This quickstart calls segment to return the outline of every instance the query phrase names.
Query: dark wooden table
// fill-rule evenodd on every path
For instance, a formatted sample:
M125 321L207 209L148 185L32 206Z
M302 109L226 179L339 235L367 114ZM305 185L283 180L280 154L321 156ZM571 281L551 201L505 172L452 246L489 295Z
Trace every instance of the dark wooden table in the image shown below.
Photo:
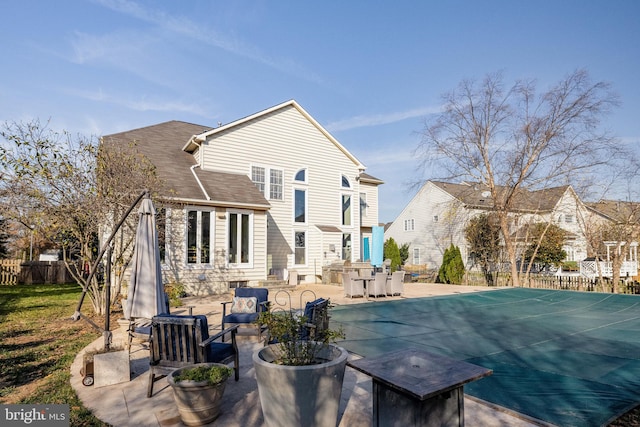
M348 366L372 377L373 389L373 426L464 426L464 400L463 385L493 374L492 370L416 349L408 349L370 358L364 358L347 362Z

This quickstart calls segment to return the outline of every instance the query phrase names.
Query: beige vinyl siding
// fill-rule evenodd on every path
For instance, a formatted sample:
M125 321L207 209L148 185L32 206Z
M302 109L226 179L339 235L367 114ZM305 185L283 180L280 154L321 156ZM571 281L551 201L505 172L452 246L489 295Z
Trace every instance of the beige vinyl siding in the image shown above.
M366 216L362 216L362 227L370 227L379 225L378 214L379 209L378 202L378 186L369 184L359 184L359 193L365 193L366 195L367 207Z
M355 261L360 251L358 222L359 214L359 187L356 178L359 174L357 166L353 161L293 106L288 106L211 136L203 145L203 169L220 170L251 175L251 166L265 167L268 181L269 168L283 170L283 200L269 200L271 207L269 214L272 219L269 224L269 268L281 269L293 268L294 230L307 231L307 264L303 267L295 267L299 275L308 275L311 280L324 262L321 234L315 229L314 225L333 225L352 233L352 252ZM294 176L302 168L306 168L307 185L300 187L307 190L307 207L306 224L293 224L293 187L299 185L293 182ZM352 195L353 222L351 227L341 227L341 196L344 192ZM341 178L343 174L348 177L352 188L346 192L341 186Z
M249 286L258 286L260 281L264 280L266 276L266 213L262 211L253 211L253 268L228 268L227 261L227 209L217 208L212 213L214 220L213 263L209 265L190 265L186 263L185 241L186 223L186 209L172 209L170 217L170 233L166 233L168 237L167 246L169 250L167 262L163 267L165 278L169 282L174 281L171 271L175 271L186 291L190 295L198 295L219 294L229 292L229 281L247 281Z

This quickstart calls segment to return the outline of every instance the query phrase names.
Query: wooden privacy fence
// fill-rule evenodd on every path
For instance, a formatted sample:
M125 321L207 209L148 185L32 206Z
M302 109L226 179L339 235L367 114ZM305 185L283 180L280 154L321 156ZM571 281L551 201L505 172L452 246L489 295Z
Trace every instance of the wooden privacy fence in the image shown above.
M19 260L0 260L0 285L33 284L53 284L70 283L75 281L68 271L63 261L36 261L26 262Z
M70 283L75 281L68 271L64 262L65 261L29 261L27 262L22 262L18 280L19 283L30 284L53 284Z
M14 260L4 259L0 261L0 285L14 285L18 283L18 278L20 271L21 260Z

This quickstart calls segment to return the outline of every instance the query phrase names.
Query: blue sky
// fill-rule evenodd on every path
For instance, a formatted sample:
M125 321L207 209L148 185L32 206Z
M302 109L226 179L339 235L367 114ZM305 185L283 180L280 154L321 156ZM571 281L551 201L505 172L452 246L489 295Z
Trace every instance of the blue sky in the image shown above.
M640 145L640 1L628 0L385 1L212 1L63 0L59 1L5 0L1 4L0 54L3 59L0 82L0 121L50 120L52 129L99 136L176 119L207 126L228 123L293 98L367 166L367 172L385 181L380 188L380 222L392 222L415 193L407 184L431 176L416 169L417 162L412 155L425 119L438 111L442 94L455 88L460 81L502 70L508 83L520 78L536 78L542 90L579 68L587 69L594 80L609 81L620 96L623 105L607 118L606 125L625 143Z

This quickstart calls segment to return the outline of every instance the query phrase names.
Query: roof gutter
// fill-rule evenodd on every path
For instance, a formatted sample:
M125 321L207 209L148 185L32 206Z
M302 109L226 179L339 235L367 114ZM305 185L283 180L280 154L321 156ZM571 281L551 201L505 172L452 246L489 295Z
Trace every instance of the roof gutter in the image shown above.
M207 201L210 201L211 199L209 195L207 193L202 183L195 172L194 168L198 167L198 165L197 164L190 166L190 169L195 179L202 191Z

